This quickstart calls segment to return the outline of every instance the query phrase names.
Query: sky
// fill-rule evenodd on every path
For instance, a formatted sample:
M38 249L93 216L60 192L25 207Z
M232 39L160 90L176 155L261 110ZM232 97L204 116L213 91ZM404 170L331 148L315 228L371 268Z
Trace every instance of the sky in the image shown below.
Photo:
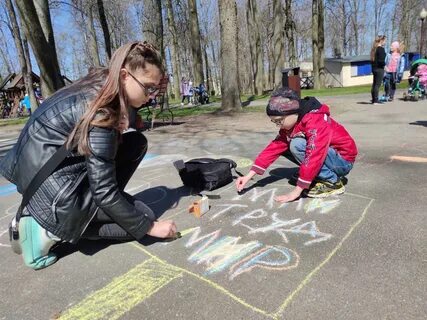
M72 53L73 47L71 44L73 40L76 42L81 42L81 36L75 28L75 22L70 10L63 3L60 7L51 9L51 15L53 27L55 34L56 45L58 49L57 51L62 53L60 59L62 62L62 72L71 79L76 79L76 72L73 68L73 57ZM14 61L15 68L19 73L19 64L16 57L14 44L9 31L5 27L4 29L6 40L8 42L9 54ZM383 24L380 28L380 33L387 33L387 26L390 25L390 14L387 14L383 20ZM39 69L33 55L31 54L32 59L33 71L39 75ZM364 39L367 43L371 43L374 35L373 32L364 35ZM372 9L375 0L368 0L368 7ZM0 65L0 71L4 77L6 74L5 68ZM390 0L386 3L390 7L396 0ZM331 50L327 51L327 55L331 54ZM136 17L129 16L130 19L135 19ZM366 54L369 52L364 52L361 54ZM300 2L305 0L296 0ZM419 23L418 21L414 21L414 23ZM132 14L132 10L130 10L130 14ZM427 7L427 0L426 1L426 9ZM200 1L199 4L205 1ZM369 49L370 45L367 46Z

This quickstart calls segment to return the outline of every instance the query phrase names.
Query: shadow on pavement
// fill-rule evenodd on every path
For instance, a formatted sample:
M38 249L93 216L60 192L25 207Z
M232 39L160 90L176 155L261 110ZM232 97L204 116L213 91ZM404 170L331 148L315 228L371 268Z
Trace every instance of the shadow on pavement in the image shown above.
M427 121L417 121L409 123L411 125L415 125L427 127Z
M176 208L179 205L181 198L191 196L197 194L190 188L183 186L173 189L163 186L159 186L147 189L139 193L134 195L135 198L142 201L153 210L156 218L160 218L164 213L170 209ZM82 239L76 244L66 243L62 243L52 250L57 254L60 259L75 252L79 251L85 255L92 256L98 252L112 245L120 244L124 242L129 242L135 240L116 240L98 239L96 240ZM158 242L167 242L172 240L170 239L162 239L146 235L139 243L145 246L148 246Z
M143 202L152 209L156 217L156 218L160 218L164 213L170 209L174 209L179 205L181 198L190 196L198 194L193 189L185 186L181 186L177 188L172 189L165 186L158 186L151 188L147 189L134 195L135 198Z
M298 168L277 168L270 171L270 176L264 178L260 180L246 188L242 190L239 194L242 195L256 187L263 187L269 184L283 179L287 179L289 180L292 176L292 175L298 171Z

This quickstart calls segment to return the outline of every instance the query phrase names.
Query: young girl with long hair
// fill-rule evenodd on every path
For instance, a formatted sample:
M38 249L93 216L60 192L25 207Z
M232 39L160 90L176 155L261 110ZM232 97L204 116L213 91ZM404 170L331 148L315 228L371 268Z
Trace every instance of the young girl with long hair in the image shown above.
M177 231L175 223L169 220L159 221L150 208L123 190L146 153L147 141L143 134L134 129L137 109L157 95L165 71L160 54L153 46L144 42L131 42L120 47L113 55L108 68L92 70L88 76L60 90L46 100L33 114L22 131L17 143L0 164L0 173L17 186L18 193L24 194L37 173L62 145L66 144L69 154L47 179L42 183L23 210L19 225L19 241L25 264L34 269L41 269L54 263L58 258L51 248L59 242L77 243L80 238L105 239L141 240L146 234L161 238L173 237Z

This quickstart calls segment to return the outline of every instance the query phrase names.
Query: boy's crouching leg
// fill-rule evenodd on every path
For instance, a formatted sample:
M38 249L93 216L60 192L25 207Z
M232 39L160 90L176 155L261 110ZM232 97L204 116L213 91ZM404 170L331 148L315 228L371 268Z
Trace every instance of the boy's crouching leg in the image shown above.
M37 223L33 217L22 217L19 222L20 245L21 245L24 262L28 267L36 270L44 268L49 266L56 262L57 258L56 254L48 251L58 242L48 232Z

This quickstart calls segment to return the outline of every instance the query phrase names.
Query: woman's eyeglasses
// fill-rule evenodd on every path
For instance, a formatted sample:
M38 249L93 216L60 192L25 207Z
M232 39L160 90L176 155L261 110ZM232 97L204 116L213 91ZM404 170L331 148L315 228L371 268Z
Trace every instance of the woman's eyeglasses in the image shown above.
M145 95L149 96L154 95L159 92L160 89L156 87L147 87L136 78L133 74L128 71L127 71L130 76L144 89Z

